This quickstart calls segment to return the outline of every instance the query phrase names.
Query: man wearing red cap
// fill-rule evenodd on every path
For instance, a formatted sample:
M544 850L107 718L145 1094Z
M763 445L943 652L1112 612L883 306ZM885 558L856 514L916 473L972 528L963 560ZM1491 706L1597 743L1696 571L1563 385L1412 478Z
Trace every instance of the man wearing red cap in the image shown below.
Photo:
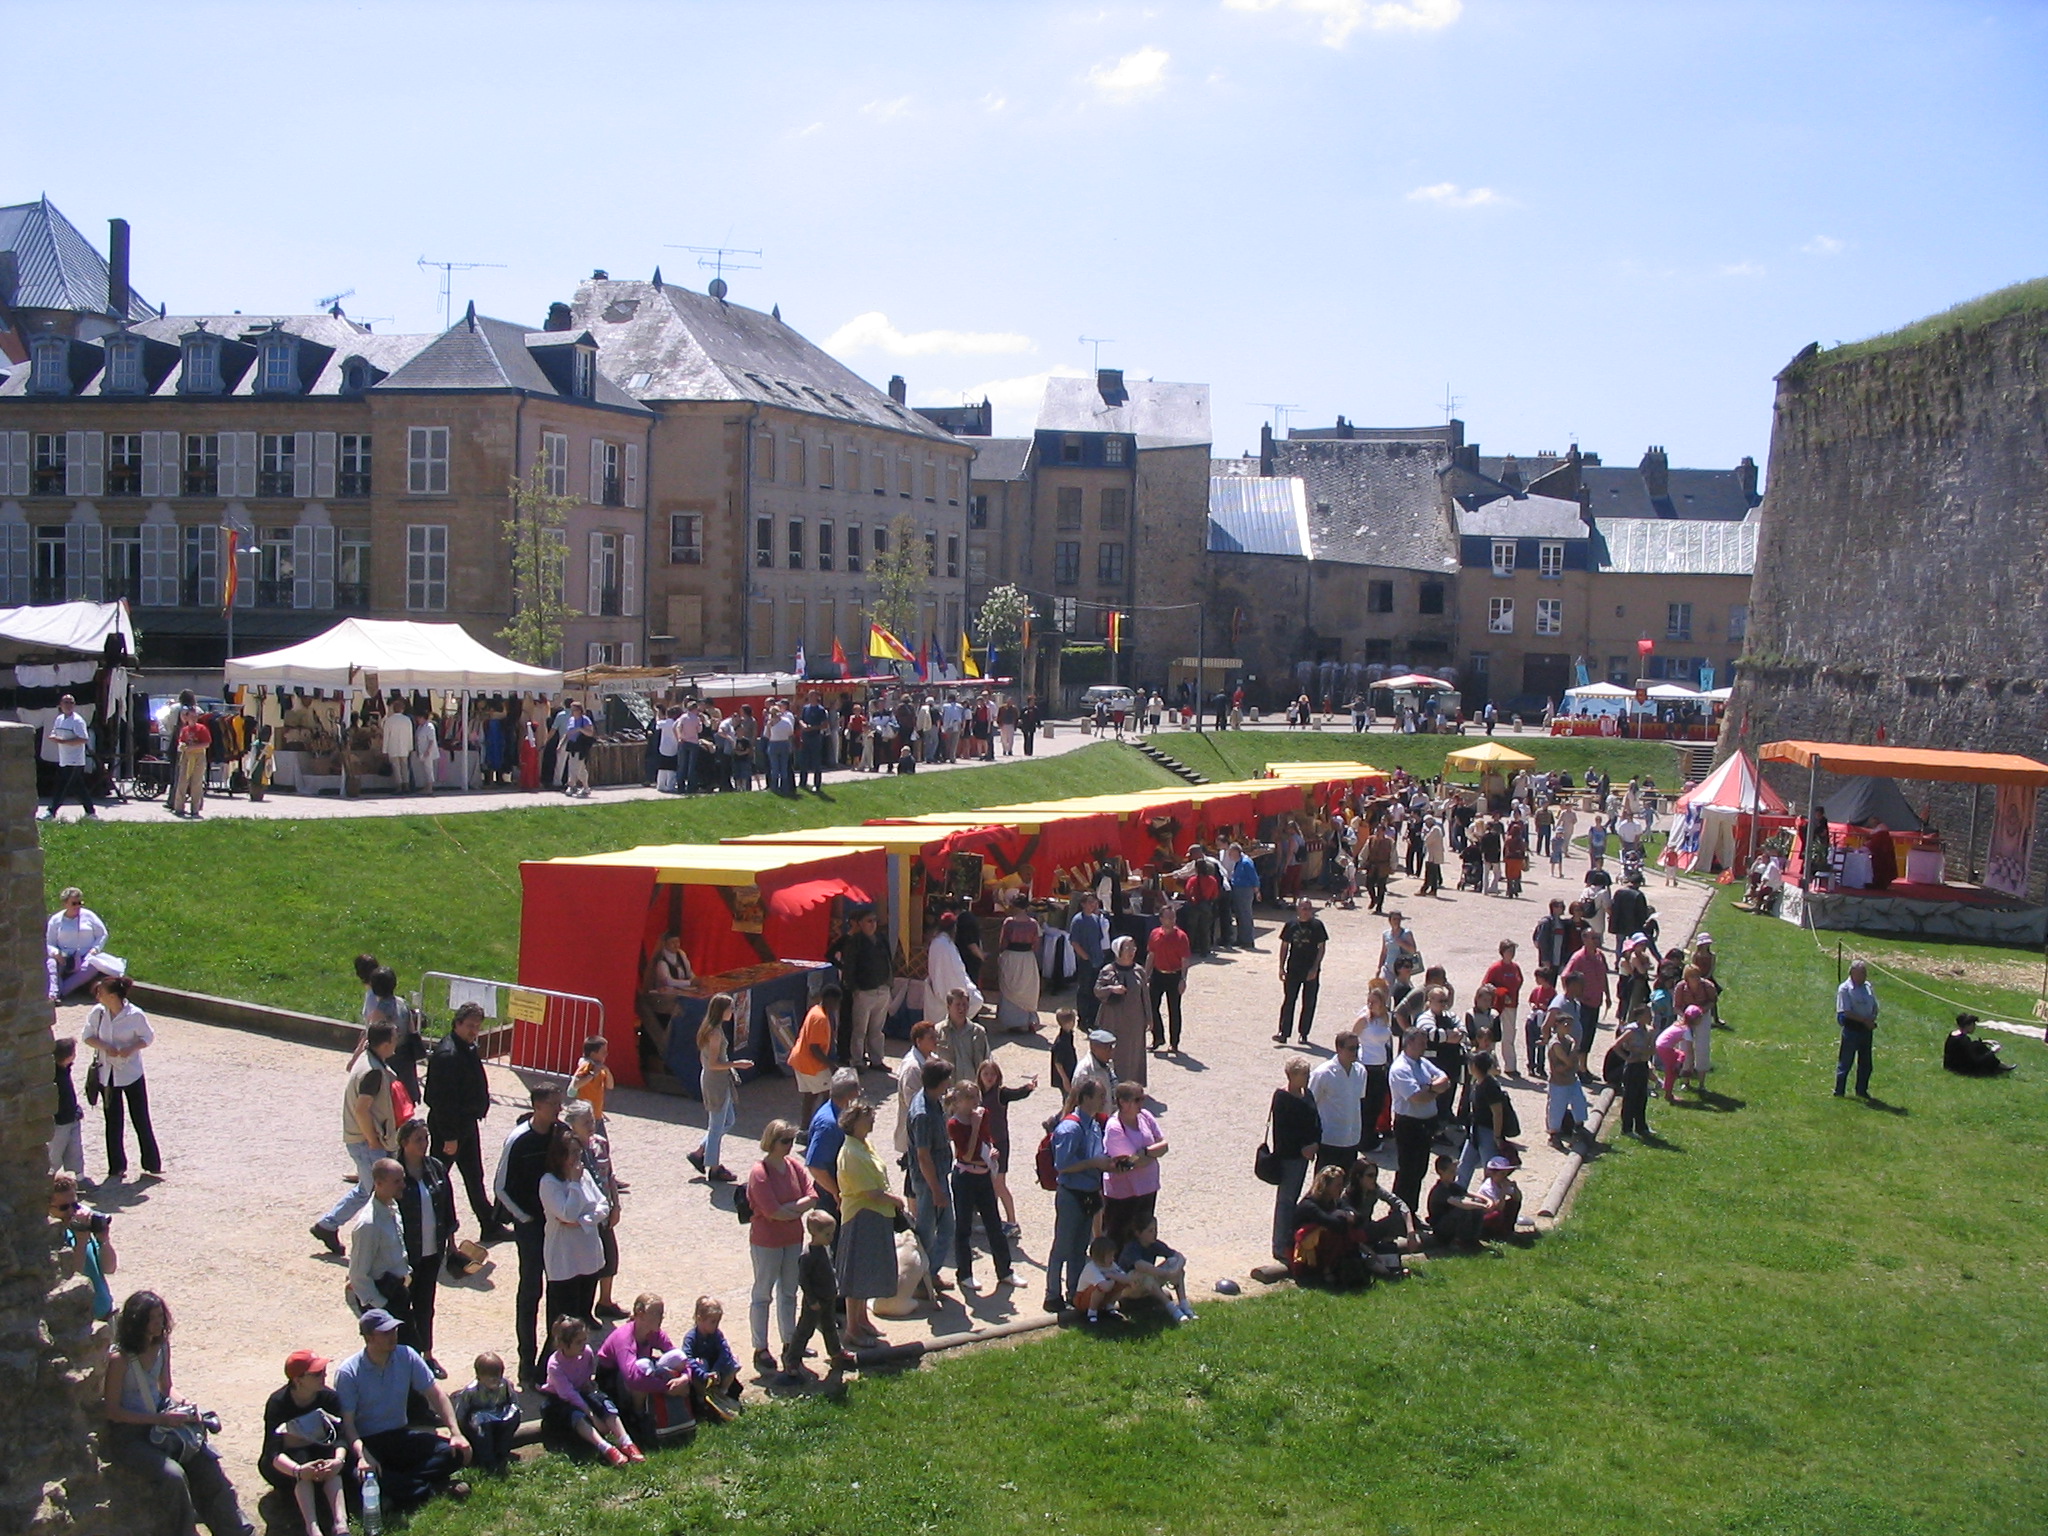
M327 1503L333 1531L347 1530L344 1489L349 1457L340 1444L341 1403L327 1383L328 1359L302 1348L288 1356L284 1364L286 1382L267 1400L263 1417L265 1436L258 1466L262 1476L277 1490L290 1493L308 1532L319 1530L318 1505Z

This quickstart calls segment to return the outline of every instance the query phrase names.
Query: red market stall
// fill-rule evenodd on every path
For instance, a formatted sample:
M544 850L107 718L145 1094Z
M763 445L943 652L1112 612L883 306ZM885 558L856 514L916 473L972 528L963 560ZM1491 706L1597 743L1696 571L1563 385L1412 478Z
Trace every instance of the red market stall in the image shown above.
M1087 812L1113 815L1118 821L1117 853L1137 870L1172 861L1176 865L1187 840L1183 830L1193 825L1194 805L1185 793L1175 791L1174 799L1152 800L1146 793L1112 794L989 808L984 814L994 819L1011 822L1030 814Z
M697 978L699 1001L721 990L749 989L751 1002L762 1007L770 990L822 962L847 903L881 900L887 889L886 854L876 845L827 849L676 845L524 863L519 981L527 986L598 997L602 1002L612 1070L622 1084L640 1087L644 1081L638 1038L640 980L645 966L664 931L678 931ZM694 1051L673 1040L665 1058L673 1076L694 1084ZM535 1046L515 1032L512 1064L562 1073L572 1064L530 1059Z
M1004 834L992 837L987 847L961 851L982 851L991 861L991 872L997 880L1028 873L1030 894L1042 898L1055 892L1058 871L1079 866L1093 867L1102 853L1123 853L1123 830L1118 816L1103 810L1038 807L999 807L884 820L870 824L879 830L888 827L930 827Z

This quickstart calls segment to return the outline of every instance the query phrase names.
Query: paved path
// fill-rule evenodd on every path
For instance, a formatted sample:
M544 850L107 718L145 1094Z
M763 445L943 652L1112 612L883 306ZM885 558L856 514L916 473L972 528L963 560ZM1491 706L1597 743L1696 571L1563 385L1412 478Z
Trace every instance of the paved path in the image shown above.
M353 1347L340 1261L322 1256L305 1229L341 1190L338 1127L342 1053L175 1019L156 1019L161 1041L149 1053L150 1094L170 1176L166 1184L105 1187L94 1199L118 1212L119 1296L144 1285L162 1290L177 1313L180 1387L226 1419L223 1449L236 1480L253 1489L260 1409L290 1350L305 1346L338 1356ZM1267 1260L1272 1192L1254 1179L1251 1164L1284 1053L1270 1041L1278 1001L1272 915L1261 913L1258 953L1221 956L1196 967L1188 1005L1187 1055L1151 1060L1150 1082L1170 1144L1160 1206L1163 1236L1188 1255L1197 1306L1220 1305L1212 1286ZM699 1292L723 1295L734 1340L747 1357L748 1253L726 1191L709 1188L684 1161L701 1136L702 1110L697 1101L622 1090L610 1102L616 1164L633 1187L619 1233L624 1261L617 1296L662 1292L679 1327ZM1407 879L1395 883L1429 961L1447 965L1463 1004L1502 936L1524 941L1558 885L1540 872L1521 901L1455 893L1418 902ZM1016 1199L1025 1236L1017 1290L950 1301L935 1317L885 1324L894 1340L1037 1314L1052 1206L1031 1172L1040 1119L1054 1107L1048 1087L1013 1106ZM488 1347L510 1356L514 1250L500 1246L494 1272L443 1289L437 1353L460 1383L474 1354ZM1318 1056L1361 1003L1383 923L1363 910L1324 914L1333 934L1311 1054ZM725 1159L737 1173L751 1165L762 1125L794 1111L793 1084L783 1079L745 1086ZM1529 1152L1522 1182L1532 1210L1560 1161L1544 1144L1539 1090L1511 1081ZM1690 932L1710 891L1692 881L1668 888L1653 877L1651 893L1673 942ZM997 1053L1012 1081L1046 1069L1045 1039L1006 1038ZM491 1069L501 1103L485 1126L490 1165L522 1087L509 1070ZM96 1119L88 1115L88 1173L105 1170ZM64 1008L59 1029L76 1034L83 1010ZM875 1145L887 1147L895 1111L885 1108ZM1575 856L1565 883L1575 888L1585 865Z
M597 786L588 798L570 798L553 789L529 793L514 789L492 789L469 792L439 791L432 794L373 794L348 800L332 795L304 795L274 791L261 802L252 802L242 795L211 795L206 801L203 814L210 818L282 820L453 814L540 805L574 807L603 805L635 800L678 799L651 788L637 785ZM106 805L98 813L106 821L171 822L165 798ZM1050 737L1041 732L1034 747L1036 757L1054 757L1092 743L1096 738L1062 723ZM920 766L919 772L950 772L1028 760L1020 756L1002 757L999 744L995 759ZM874 776L837 768L824 774L827 784L863 782ZM83 810L69 803L58 813L63 821L84 820Z

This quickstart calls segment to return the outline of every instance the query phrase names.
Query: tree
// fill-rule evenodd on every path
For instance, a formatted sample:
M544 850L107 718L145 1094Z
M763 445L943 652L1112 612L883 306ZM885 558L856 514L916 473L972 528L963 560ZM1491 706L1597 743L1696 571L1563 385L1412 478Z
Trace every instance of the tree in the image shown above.
M566 622L581 616L565 604L566 528L569 510L577 504L574 497L554 494L548 487L545 462L538 453L526 475L509 482L510 514L501 526L510 550L513 596L511 622L497 633L513 659L528 665L553 667L560 661Z
M981 644L1002 649L1014 648L1021 639L1025 621L1032 615L1033 606L1030 598L1012 583L991 590L981 606L978 622L978 638Z
M928 590L934 573L929 550L907 515L899 514L889 527L889 549L872 557L869 568L879 590L871 610L874 621L895 635L914 651L917 647L916 626L923 596Z

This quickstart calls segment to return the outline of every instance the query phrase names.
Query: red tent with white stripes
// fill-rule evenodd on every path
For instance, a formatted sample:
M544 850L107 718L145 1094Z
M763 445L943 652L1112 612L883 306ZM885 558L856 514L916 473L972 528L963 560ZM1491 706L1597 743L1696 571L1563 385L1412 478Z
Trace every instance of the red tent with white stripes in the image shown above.
M1746 754L1739 751L1727 759L1704 779L1681 794L1673 806L1680 814L1695 804L1702 807L1715 806L1746 811L1761 810L1768 814L1787 815L1787 805L1769 785L1761 780L1753 763Z

